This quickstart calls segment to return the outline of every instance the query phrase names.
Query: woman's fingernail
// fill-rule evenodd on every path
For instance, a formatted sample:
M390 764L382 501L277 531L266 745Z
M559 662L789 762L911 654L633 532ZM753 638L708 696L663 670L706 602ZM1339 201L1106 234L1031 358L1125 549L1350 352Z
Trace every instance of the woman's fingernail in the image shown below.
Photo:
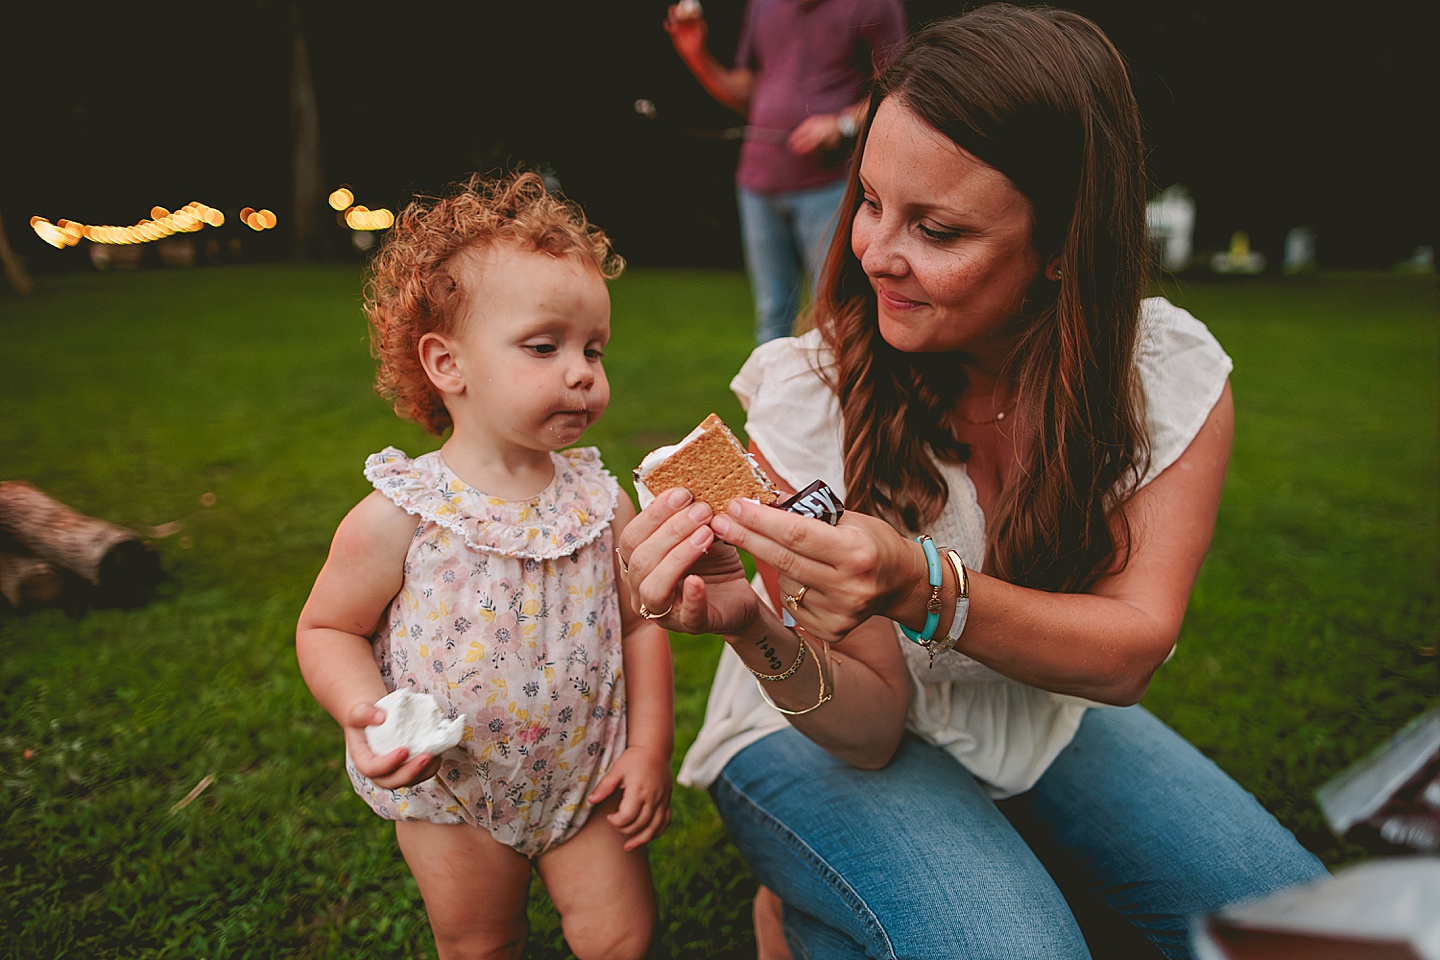
M695 546L706 546L714 535L711 531L709 527L702 526L691 535L690 540Z
M709 526L717 536L724 537L730 533L732 524L724 516L713 518Z
M708 504L702 501L694 504L688 512L689 518L697 522L702 522L709 518L712 512Z
M690 494L684 488L676 487L666 493L666 502L669 506L676 507L684 506L691 498Z
M732 500L727 507L727 513L738 518L742 515L742 508L740 504L740 498Z

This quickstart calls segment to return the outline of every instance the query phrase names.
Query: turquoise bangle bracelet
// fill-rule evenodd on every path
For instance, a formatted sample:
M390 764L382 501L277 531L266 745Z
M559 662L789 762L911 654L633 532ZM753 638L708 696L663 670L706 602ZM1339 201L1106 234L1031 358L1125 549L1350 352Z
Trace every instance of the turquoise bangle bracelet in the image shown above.
M942 571L940 557L932 539L927 534L915 538L921 545L926 557L928 572L928 582L932 589L932 601L937 595L942 582ZM931 641L939 623L938 604L932 603L927 606L927 615L923 630L918 633L899 623L901 631L910 641L924 645Z

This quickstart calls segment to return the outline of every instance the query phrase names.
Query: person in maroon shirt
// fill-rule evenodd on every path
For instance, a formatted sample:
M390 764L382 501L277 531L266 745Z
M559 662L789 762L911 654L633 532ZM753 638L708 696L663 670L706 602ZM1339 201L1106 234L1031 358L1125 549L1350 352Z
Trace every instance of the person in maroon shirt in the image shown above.
M668 9L665 28L684 63L713 97L746 118L747 125L736 174L737 196L746 264L755 300L757 344L791 334L799 305L802 268L814 288L832 234L836 211L843 193L849 152L872 78L904 44L908 28L900 0L748 0L733 67L724 67L706 48L708 28L704 17L677 4Z

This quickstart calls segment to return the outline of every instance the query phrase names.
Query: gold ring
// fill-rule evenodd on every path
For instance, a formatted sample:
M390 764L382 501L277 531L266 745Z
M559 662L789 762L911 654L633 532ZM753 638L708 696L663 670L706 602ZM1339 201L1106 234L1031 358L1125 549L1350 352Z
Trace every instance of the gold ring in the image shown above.
M787 594L783 594L783 602L792 614L797 614L799 606L808 590L808 585L802 585L797 593L793 595Z
M615 553L622 570L622 573L628 576L629 572L629 566L620 553L618 546L615 549Z
M650 611L644 602L641 602L638 612L644 618L648 620L657 620L669 614L673 608L673 603L662 612L656 613Z

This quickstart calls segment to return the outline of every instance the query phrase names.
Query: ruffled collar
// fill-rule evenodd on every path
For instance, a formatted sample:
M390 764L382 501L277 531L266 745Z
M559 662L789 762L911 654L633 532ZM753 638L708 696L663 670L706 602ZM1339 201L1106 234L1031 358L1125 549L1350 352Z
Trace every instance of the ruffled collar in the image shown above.
M407 512L462 536L469 547L497 554L534 559L552 559L567 556L599 537L613 518L619 485L603 466L596 447L576 448L550 453L555 467L555 478L546 490L532 498L514 501L490 496L470 486L451 471L438 450L412 459L392 446L366 459L365 474L374 487Z

